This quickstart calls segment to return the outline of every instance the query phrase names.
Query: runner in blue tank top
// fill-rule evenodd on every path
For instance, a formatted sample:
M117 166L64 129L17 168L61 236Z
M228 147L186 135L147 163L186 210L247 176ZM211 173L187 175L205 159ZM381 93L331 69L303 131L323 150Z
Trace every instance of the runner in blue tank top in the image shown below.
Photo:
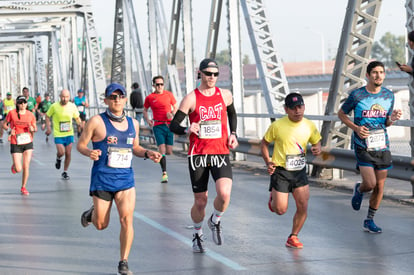
M351 203L354 210L359 210L363 199L363 193L373 191L369 203L368 215L363 224L363 230L367 232L376 233L381 233L382 229L375 224L373 220L374 216L380 205L383 195L383 191L388 169L392 169L392 162L391 153L389 147L389 138L387 132L387 127L399 120L402 114L402 110L393 110L394 106L394 94L389 90L382 86L385 77L384 64L378 61L374 61L368 64L366 75L368 79L368 84L364 87L354 90L349 96L338 112L338 116L342 122L353 130L353 142L357 164L357 168L360 172L362 178L362 182L357 182L354 188L354 192ZM353 109L354 113L354 119L352 122L348 115Z
M148 158L158 163L162 156L158 152L146 150L139 145L139 126L136 120L125 116L124 106L127 100L125 88L119 84L113 82L105 89L105 102L108 106L107 112L94 116L88 121L78 142L77 148L80 153L88 157L94 161L91 175L90 194L93 198L93 204L91 208L83 213L81 217L81 224L85 227L92 223L99 230L105 229L109 224L112 201L116 204L121 222L120 241L120 260L118 266L118 274L132 274L128 267L128 258L134 236L133 221L133 214L135 206L135 190L134 175L131 163L133 155ZM93 150L89 149L87 145L91 140L93 144Z

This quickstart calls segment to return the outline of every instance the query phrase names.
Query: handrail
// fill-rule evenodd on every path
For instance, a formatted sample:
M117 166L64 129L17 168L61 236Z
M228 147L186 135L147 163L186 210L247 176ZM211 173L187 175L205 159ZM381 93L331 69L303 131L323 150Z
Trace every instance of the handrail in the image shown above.
M314 156L311 154L306 154L307 163L327 168L333 168L356 172L357 172L355 165L355 156L354 151L345 149L333 148L323 148L322 153L318 156ZM393 155L392 158L393 168L388 171L388 177L394 179L405 180L411 183L413 187L413 197L414 195L414 159L410 157L397 155ZM246 154L261 156L260 145L260 139L253 139L238 137L239 146L235 149L231 151ZM140 136L152 136L152 131L150 127L146 126L140 126ZM174 140L178 143L182 143L188 146L188 138L184 136L179 136ZM273 152L273 144L269 144L269 152ZM308 152L311 150L308 146Z

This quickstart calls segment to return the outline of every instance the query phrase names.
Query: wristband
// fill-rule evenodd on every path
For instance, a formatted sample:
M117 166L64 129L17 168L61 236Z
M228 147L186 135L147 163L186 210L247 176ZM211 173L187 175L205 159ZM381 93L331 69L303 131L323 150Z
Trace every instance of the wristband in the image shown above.
M148 159L149 158L148 154L148 150L146 150L144 154L144 159Z
M233 131L232 130L231 135L234 135L237 139L238 137L235 131Z
M394 123L398 120L392 120L390 115L389 119L391 123Z

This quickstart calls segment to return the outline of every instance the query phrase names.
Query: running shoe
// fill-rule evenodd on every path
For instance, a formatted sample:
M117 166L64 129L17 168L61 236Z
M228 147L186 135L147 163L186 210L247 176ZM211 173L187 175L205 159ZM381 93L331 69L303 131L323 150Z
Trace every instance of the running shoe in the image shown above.
M382 233L382 229L375 224L373 220L374 219L368 219L364 220L363 230L366 232L373 233Z
M288 238L286 243L286 247L292 248L299 249L303 248L303 244L299 241L298 237L294 235L292 235L292 236Z
M353 196L351 202L353 209L358 211L359 210L360 210L361 205L363 197L363 193L360 192L359 189L361 183L359 182L357 182L354 187L353 192Z
M56 169L58 169L59 170L61 166L61 162L62 160L57 158L55 164Z
M61 176L62 176L62 179L67 180L71 179L70 178L68 174L66 173L68 172L63 172Z
M3 139L0 139L0 144L3 144Z
M213 240L216 245L222 245L222 237L221 235L222 231L220 221L217 224L213 223L212 219L213 215L208 219L208 226L212 232L212 236Z
M13 163L11 167L11 172L14 174L18 173L17 172L15 169L15 167Z
M203 235L199 236L198 233L194 233L196 234L193 234L193 252L196 253L204 253L205 251L202 244L203 242Z
M81 218L81 223L83 227L87 227L92 221L92 215L94 208L93 204L90 209L82 213Z
M128 262L125 260L121 261L120 261L118 265L118 275L131 275L133 274L130 270L129 272Z
M161 183L168 183L168 177L167 173L163 173L161 180Z
M270 191L270 195L268 203L268 207L271 212L275 212L272 208L271 204L272 202L272 194Z
M22 195L28 196L29 194L28 190L24 187L21 187L21 191L20 189Z

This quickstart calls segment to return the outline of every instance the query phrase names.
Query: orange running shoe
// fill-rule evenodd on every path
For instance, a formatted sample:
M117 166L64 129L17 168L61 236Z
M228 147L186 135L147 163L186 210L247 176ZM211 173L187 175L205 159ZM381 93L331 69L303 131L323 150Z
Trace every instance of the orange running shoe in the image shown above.
M272 202L272 194L270 191L270 195L268 203L268 207L271 212L275 212L272 208L271 204Z
M287 247L299 249L303 248L303 244L299 241L298 237L294 235L292 235L292 236L288 238L286 244L285 243L286 247Z
M29 194L28 190L24 187L21 187L21 194L26 196L30 195Z
M11 172L14 174L18 173L17 172L15 169L15 167L13 163L11 167Z

